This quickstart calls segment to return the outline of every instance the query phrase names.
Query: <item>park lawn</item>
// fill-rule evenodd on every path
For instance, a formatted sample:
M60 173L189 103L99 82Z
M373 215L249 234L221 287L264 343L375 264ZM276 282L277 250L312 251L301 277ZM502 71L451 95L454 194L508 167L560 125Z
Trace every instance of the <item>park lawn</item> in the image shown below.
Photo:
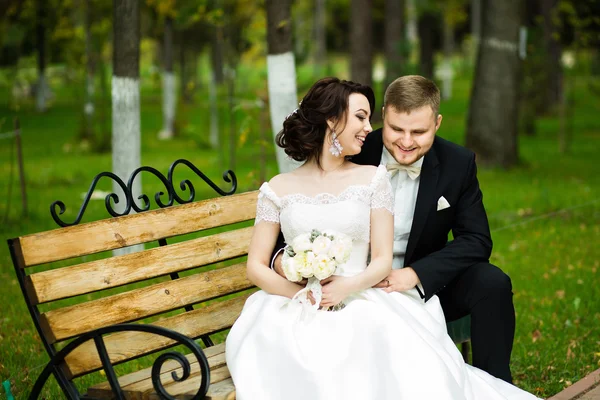
M600 289L597 284L600 266L600 169L597 155L600 151L600 122L595 119L600 99L588 89L589 79L578 78L575 100L573 140L568 155L559 155L557 138L558 122L553 116L538 120L536 135L520 137L521 165L510 170L480 168L479 176L494 241L492 260L512 277L517 316L517 328L512 363L515 384L542 397L549 397L600 366ZM73 89L57 88L55 104L43 115L36 114L28 104L15 111L9 109L7 100L0 97L0 122L6 118L0 132L8 130L12 116L18 115L22 124L29 203L29 216L21 219L18 187L13 180L8 222L3 220L9 201L8 196L12 167L8 141L0 144L0 236L5 239L56 227L49 213L49 205L56 200L63 200L67 208L63 220L74 220L81 203L81 197L96 174L111 169L110 154L93 154L73 140L81 122L80 103ZM200 90L196 104L179 108L180 137L170 142L157 141L156 135L161 126L160 91L149 84L142 89L142 164L152 166L165 173L173 160L180 158L189 159L219 185L228 189L220 174L228 167L228 123L226 117L221 127L224 136L223 152L207 150L209 119L206 88ZM24 304L6 245L0 245L0 305L0 381L9 380L18 399L26 395L48 359ZM235 111L238 140L235 171L239 182L238 192L256 189L261 182L258 169L260 151L259 132L270 129L255 109ZM443 123L439 135L463 144L470 83L464 78L455 82L455 98L442 104ZM257 73L241 89L245 99L252 100L256 93L265 90L264 73ZM216 196L197 176L182 169L181 178L190 178L198 190L197 199ZM92 201L83 219L89 221L108 217L102 201ZM151 196L162 187L157 178L143 174L144 191ZM44 391L46 398L62 398L52 378ZM268 148L267 179L276 173L273 148ZM131 371L150 361L142 359L117 368L118 372ZM82 380L82 385L104 379L99 372ZM225 118L228 105L222 101L219 113ZM108 191L111 185L101 180L98 189ZM306 90L305 78L300 86Z

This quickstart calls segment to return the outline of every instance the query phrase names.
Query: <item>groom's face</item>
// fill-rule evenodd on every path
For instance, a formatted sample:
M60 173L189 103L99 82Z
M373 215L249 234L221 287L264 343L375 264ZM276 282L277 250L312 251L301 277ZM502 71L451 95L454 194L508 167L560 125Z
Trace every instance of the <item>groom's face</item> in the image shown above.
M398 163L402 165L410 165L425 155L430 149L433 143L437 131L441 123L442 115L435 116L431 107L427 105L409 112L398 112L394 108L389 106L383 109L383 142L386 148Z

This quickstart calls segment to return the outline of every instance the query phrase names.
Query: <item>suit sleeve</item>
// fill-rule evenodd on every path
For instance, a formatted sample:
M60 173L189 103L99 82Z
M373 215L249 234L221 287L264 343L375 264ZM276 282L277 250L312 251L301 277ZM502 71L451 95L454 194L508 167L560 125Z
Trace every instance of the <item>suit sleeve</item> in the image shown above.
M482 201L482 196L477 177L477 170L475 160L475 155L472 155L458 201L456 205L455 218L452 230L454 240L447 243L445 247L422 258L410 265L417 274L425 291L425 297L426 301L443 288L465 270L476 263L489 261L492 248L492 243L487 216Z
M271 256L271 261L270 266L273 270L274 262L276 257L279 253L286 245L282 232L280 232L276 242L275 247Z

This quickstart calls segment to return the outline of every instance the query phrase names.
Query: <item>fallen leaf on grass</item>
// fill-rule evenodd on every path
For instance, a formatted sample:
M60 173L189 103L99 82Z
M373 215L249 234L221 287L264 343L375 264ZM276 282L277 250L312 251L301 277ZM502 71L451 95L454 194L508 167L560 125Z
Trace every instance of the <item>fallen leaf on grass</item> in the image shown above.
M541 337L541 333L540 331L536 329L536 330L532 332L532 342L534 342L534 343Z
M555 292L555 294L558 299L563 299L565 296L565 290L559 290Z

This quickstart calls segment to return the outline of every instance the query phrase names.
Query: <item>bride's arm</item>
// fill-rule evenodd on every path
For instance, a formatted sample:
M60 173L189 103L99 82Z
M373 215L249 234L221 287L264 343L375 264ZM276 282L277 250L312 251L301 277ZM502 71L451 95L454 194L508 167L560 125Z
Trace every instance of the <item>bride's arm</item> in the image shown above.
M291 298L303 287L286 279L275 272L269 267L270 263L270 257L275 245L281 226L277 223L263 221L255 225L249 249L247 265L247 278L254 284L263 290L271 294L279 295Z

